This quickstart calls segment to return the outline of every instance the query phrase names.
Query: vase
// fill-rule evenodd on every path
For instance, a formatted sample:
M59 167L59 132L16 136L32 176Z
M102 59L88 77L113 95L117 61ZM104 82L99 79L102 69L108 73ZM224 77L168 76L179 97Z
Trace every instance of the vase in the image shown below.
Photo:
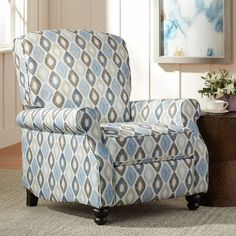
M228 99L228 105L229 103L228 110L231 111L236 111L236 96L234 96L230 95Z
M230 111L236 111L236 96L231 95L227 96L226 95L218 99L221 100L229 102L227 103L229 104L227 109Z

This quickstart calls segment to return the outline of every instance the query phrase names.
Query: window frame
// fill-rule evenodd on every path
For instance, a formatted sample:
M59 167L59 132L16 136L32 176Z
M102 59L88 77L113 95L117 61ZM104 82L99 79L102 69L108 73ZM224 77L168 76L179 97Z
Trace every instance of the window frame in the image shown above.
M16 1L18 0L8 0L10 4L10 41L8 42L0 42L0 52L4 52L11 51L12 49L12 47L13 41L15 37L19 36L21 36L16 34L16 20L17 12ZM24 25L23 30L21 33L22 35L26 33L27 31L27 0L23 0L23 9L22 14L25 21L25 27Z

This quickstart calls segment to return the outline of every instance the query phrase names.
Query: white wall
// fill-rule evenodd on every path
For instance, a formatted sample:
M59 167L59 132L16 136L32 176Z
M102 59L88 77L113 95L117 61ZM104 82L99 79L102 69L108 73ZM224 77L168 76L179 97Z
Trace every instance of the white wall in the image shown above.
M0 148L2 148L20 141L20 128L16 124L15 120L18 113L22 108L19 100L18 87L15 72L15 68L13 62L12 54L9 50L5 52L0 52ZM32 31L45 28L48 28L48 0L29 0L28 11L28 22L27 26L29 31Z

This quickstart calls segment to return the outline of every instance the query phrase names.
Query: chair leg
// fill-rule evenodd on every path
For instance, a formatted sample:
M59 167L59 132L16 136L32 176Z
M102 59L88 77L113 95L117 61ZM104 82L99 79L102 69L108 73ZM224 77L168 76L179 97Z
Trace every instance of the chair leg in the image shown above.
M187 201L188 202L187 207L191 210L197 210L200 206L201 196L200 194L196 194L194 195L186 196L185 198Z
M29 206L37 206L38 201L38 197L37 197L27 189L26 190L26 205Z
M107 219L106 218L109 212L109 209L107 208L103 208L99 209L97 208L93 208L93 211L95 216L94 220L97 225L104 225L107 221Z

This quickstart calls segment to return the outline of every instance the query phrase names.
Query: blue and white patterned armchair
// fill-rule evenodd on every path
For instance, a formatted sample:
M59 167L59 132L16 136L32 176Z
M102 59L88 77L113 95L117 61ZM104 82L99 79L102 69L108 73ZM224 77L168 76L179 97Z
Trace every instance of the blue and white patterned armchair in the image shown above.
M129 98L131 90L131 79L128 54L124 40L117 36L105 33L80 30L46 30L29 34L15 40L13 50L20 90L21 100L24 109L17 117L17 123L22 129L23 179L23 185L27 191L27 206L36 206L39 198L62 202L77 202L94 207L96 224L105 224L108 208L113 206L147 202L157 199L165 199L186 196L190 210L199 208L200 193L206 192L208 187L208 155L206 147L200 136L196 123L200 113L200 108L198 102L192 99L169 99L131 102Z

